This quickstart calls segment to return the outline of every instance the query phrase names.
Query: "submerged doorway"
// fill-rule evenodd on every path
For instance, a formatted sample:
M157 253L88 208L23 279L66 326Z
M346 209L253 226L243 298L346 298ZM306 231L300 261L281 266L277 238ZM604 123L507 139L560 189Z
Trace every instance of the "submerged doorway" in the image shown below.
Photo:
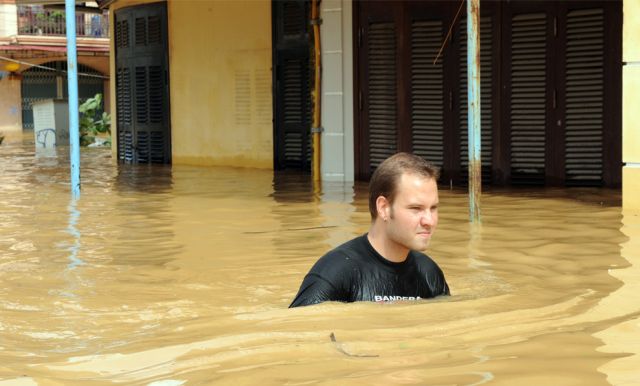
M168 57L167 48L168 37L166 3L154 3L146 5L125 8L115 11L116 79L116 96L118 161L124 163L171 163L171 146Z
M24 71L21 83L22 107L22 120L23 130L33 130L34 126L32 103L47 99L65 99L68 97L67 76L67 61L53 61L42 64L38 67L34 67ZM88 66L82 64L78 64L78 92L79 104L83 102L99 93L104 95L104 78L100 72ZM41 67L47 67L47 70Z
M485 0L481 3L480 46L483 181L497 185L592 186L620 187L621 182L621 43L622 1L566 1L560 2L516 1L506 2ZM448 183L467 184L466 102L466 21L463 13L455 19L460 2L379 1L354 3L354 34L357 38L355 87L358 93L355 132L356 178L367 179L382 159L396 151L414 151L442 167L442 178ZM451 38L446 40L447 32L453 23Z
M272 1L273 26L273 80L275 89L274 96L274 170L295 170L310 171L311 155L311 76L310 53L311 48L309 23L310 15L310 2L305 0Z

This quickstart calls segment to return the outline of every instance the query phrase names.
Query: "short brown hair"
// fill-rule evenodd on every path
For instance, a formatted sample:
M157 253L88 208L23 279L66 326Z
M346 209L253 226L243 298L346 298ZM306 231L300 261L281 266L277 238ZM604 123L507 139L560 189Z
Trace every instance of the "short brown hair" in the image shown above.
M437 181L439 177L439 168L419 156L408 153L400 152L386 159L380 164L371 177L369 185L369 208L372 220L377 219L377 212L376 201L378 197L383 196L392 204L395 198L398 183L403 173L415 174L427 178L432 178Z

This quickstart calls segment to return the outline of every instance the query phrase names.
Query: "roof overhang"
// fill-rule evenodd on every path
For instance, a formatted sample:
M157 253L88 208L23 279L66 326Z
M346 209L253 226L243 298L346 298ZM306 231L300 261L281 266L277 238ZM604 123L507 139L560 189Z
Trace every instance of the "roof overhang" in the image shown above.
M108 8L111 4L115 2L117 0L96 0L96 1L100 9Z
M65 4L65 0L15 0L16 5L46 5L61 4ZM88 1L85 1L75 0L76 5L77 4L83 4Z

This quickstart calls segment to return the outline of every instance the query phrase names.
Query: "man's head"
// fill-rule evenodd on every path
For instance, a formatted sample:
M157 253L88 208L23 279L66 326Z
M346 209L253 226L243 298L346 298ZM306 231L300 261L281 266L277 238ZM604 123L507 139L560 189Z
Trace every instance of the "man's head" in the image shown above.
M409 174L424 178L431 179L435 182L439 177L439 170L436 166L416 155L401 152L394 155L383 161L378 167L371 178L369 186L369 208L371 216L371 220L375 221L378 216L377 201L378 197L382 196L388 201L390 205L393 205L400 183L403 174Z

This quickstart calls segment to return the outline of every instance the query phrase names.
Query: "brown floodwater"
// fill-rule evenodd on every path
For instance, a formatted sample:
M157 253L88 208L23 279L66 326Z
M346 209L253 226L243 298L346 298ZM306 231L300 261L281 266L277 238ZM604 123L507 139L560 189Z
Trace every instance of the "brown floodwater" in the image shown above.
M287 309L309 267L327 250L367 230L369 222L365 184L326 183L315 193L308 176L249 169L181 166L115 166L107 149L82 149L82 192L79 200L71 202L67 148L51 156L34 155L33 141L0 146L0 385L86 385L123 384L162 386L223 384L248 385L640 385L640 216L622 213L619 191L596 189L546 189L486 190L482 197L482 225L468 224L466 191L440 187L440 223L428 253L442 266L453 296L416 302L329 304Z

